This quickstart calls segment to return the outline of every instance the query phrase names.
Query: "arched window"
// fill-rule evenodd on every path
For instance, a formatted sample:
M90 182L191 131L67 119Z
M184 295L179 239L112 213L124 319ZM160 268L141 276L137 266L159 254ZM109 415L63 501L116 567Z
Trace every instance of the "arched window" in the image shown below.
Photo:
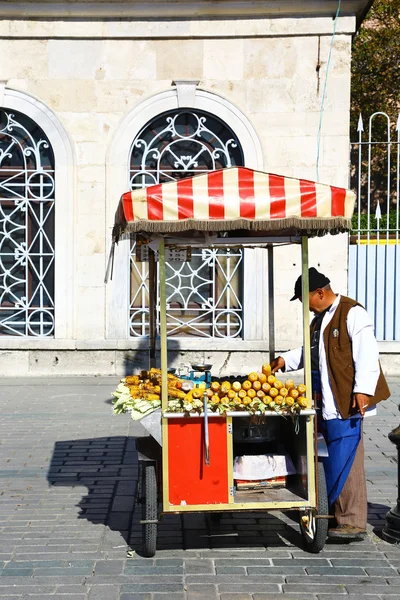
M131 189L175 180L218 169L244 165L244 154L238 138L228 125L215 116L203 111L185 108L162 113L146 124L133 141L129 156L130 181ZM173 336L198 337L240 337L242 330L242 252L238 250L193 249L190 263L167 262L167 317L168 335ZM148 264L137 260L135 243L133 238L131 251L130 312L130 335L135 336L148 336Z
M54 156L51 144L41 128L30 118L23 114L13 110L0 109L0 336L54 336Z

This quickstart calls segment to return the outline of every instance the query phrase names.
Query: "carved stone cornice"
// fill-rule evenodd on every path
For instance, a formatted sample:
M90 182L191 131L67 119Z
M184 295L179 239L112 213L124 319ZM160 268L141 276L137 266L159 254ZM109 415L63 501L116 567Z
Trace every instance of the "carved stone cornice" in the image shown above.
M103 1L93 0L68 1L34 0L27 0L23 2L4 0L0 2L0 18L73 18L140 19L181 18L185 17L194 18L211 17L215 18L232 17L286 17L335 16L337 8L337 0L217 0L196 0L192 1L184 0L167 1L151 0L144 1L128 0L124 2L120 0ZM371 4L371 0L342 0L340 16L356 16L358 24L362 20Z

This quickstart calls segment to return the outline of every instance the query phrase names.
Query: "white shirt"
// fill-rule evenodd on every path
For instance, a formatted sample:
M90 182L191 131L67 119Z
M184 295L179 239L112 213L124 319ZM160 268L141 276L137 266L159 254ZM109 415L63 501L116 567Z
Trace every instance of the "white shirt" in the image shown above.
M353 393L363 393L371 396L375 393L380 371L378 345L374 334L373 323L366 310L358 305L350 309L347 318L347 329L349 337L352 342L352 351L355 369L355 381ZM323 406L322 410L323 418L327 420L338 418L342 418L337 408L329 381L323 333L326 327L331 320L341 299L339 294L335 301L325 314L322 321L319 343L319 368L321 380ZM283 354L281 358L285 359L286 371L292 371L303 368L303 348L301 347ZM376 411L375 407L366 412L372 416Z

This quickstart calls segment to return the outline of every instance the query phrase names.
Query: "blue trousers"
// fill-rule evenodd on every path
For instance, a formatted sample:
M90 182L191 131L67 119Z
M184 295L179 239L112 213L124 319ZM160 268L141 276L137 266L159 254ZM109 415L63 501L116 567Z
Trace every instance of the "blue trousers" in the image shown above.
M324 420L321 415L322 410L318 410L318 431L323 435L327 445L328 453L328 457L321 457L324 466L326 479L329 505L333 505L339 496L342 490L354 461L358 445L361 439L362 418L357 416L346 419L338 419ZM318 397L321 397L321 385L320 376L318 371L313 371L312 376L313 394L317 399L317 408L322 409L322 403L318 407Z

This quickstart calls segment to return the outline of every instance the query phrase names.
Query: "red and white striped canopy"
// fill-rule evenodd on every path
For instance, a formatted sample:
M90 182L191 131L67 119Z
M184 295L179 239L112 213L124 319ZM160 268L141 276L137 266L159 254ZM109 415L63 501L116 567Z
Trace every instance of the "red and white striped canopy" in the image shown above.
M191 230L205 231L246 230L273 232L282 231L299 234L305 232L312 235L350 230L356 195L352 191L328 185L256 171L242 167L214 171L177 181L155 185L125 193L121 198L115 218L114 236L117 240L123 232L179 232Z

